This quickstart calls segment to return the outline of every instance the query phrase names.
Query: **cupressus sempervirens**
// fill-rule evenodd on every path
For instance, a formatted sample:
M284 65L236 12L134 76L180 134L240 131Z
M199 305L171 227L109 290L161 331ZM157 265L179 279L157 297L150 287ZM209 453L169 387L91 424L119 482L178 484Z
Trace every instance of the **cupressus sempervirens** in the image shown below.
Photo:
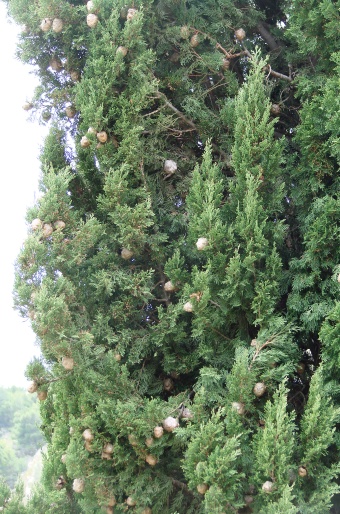
M157 1L95 0L87 2L9 0L9 14L24 27L18 45L19 58L34 65L41 84L24 106L50 127L42 152L41 198L27 212L29 230L16 264L15 304L23 316L30 318L43 355L29 364L30 391L40 394L42 425L49 446L41 483L25 507L13 494L5 512L109 513L168 514L276 513L323 514L329 511L338 489L339 319L339 97L338 1Z

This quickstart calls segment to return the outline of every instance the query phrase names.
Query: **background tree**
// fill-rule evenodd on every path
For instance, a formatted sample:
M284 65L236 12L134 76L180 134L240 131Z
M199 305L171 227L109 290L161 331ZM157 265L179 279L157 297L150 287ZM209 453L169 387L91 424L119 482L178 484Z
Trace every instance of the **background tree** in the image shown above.
M40 424L39 407L36 398L30 396L23 389L16 387L9 388L0 388L0 474L5 480L9 487L13 488L19 476L26 468L30 459L41 447L44 440L40 430Z
M337 351L333 336L338 334L339 264L338 125L332 115L337 99L337 25L339 2L256 2L220 0L214 2L153 0L127 5L122 1L65 2L10 0L8 9L16 21L25 25L18 48L20 59L35 65L42 82L28 108L51 128L42 153L41 199L28 211L29 233L18 258L15 302L22 315L29 317L40 342L43 358L29 364L30 391L38 393L48 451L41 485L26 508L44 504L43 511L86 513L106 512L167 513L327 512L338 489L338 418Z

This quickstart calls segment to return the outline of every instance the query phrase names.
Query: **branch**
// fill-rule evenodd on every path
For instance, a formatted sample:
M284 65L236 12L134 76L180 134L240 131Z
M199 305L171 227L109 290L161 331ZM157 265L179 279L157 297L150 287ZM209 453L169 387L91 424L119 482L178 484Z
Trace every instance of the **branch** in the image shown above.
M181 401L181 402L178 407L177 407L171 411L167 413L170 415L176 412L177 414L179 410L180 410L183 405L183 401ZM187 394L187 390L184 391L178 395L176 396L182 396L186 394Z
M216 329L206 322L205 323L206 327L207 327L211 330L216 333L220 336L229 341L232 340L226 336L218 330Z
M225 85L226 84L224 78L224 76L221 80L214 85L202 92L202 97L205 94L207 94L216 89Z
M171 478L171 480L174 486L182 490L183 492L191 497L195 496L194 495L194 494L188 487L185 483L181 482L180 481L173 478Z
M143 159L140 163L140 169L143 180L144 186L146 191L148 191L147 183L144 171L144 166Z
M284 332L279 332L268 338L268 340L259 347L257 346L254 354L252 360L251 364L249 365L249 369L251 369L253 363L254 363L258 356L261 351L266 347L274 342L276 338L282 334Z
M199 134L199 130L193 121L188 118L180 111L169 101L164 93L158 92L157 97L163 100L166 106L170 109L183 121L193 129ZM229 163L230 159L226 153L222 150L214 143L212 141L212 146L217 153L222 157L224 162L226 163L227 167L229 167L228 163Z
M266 42L268 45L270 49L274 51L279 49L281 47L280 46L272 35L269 31L264 25L263 22L259 22L256 27L260 33L262 37Z
M265 68L267 71L268 69L268 75L271 75L277 78L279 78L287 81L292 82L291 69L291 68L289 65L289 70L290 76L274 71L271 67L269 63ZM252 56L250 52L245 48L245 52L249 59L252 59Z
M166 95L160 92L157 93L158 98L162 98L166 106L176 113L177 116L181 119L188 125L198 132L198 130L196 126L193 122L193 121L188 118L180 111L167 99Z
M163 108L161 107L159 107L159 108L151 112L144 115L142 116L145 117L152 116L154 114L158 112Z
M258 356L261 351L262 350L267 346L271 344L273 342L273 338L267 341L259 348L257 348L255 352L251 363L249 367L250 370L252 366L252 365Z
M263 22L259 22L256 27L265 41L266 41L268 45L271 50L279 50L280 46L272 35L269 31L265 26ZM245 47L243 43L244 51L236 54L231 53L226 50L217 41L216 45L215 45L217 49L221 50L228 59L231 59L242 56L247 56L251 59L252 57L249 51ZM268 65L269 73L271 75L274 77L289 81L290 82L292 81L291 70L289 76L282 74L271 69L270 65ZM211 41L214 39L211 36L191 26L189 30L193 30L197 33L201 33ZM202 58L195 52L194 52L197 57Z
M168 129L169 131L178 133L180 137L183 134L181 133L191 132L197 130L193 128L187 129L176 129L169 127Z
M221 306L217 303L211 300L208 301L211 303L211 304L217 306L220 310L221 308Z
M191 52L198 58L196 59L201 60L210 71L210 72L215 73L215 69L210 67L204 60L201 56L202 55L198 54L192 47Z
M235 53L231 53L224 49L220 43L216 43L216 47L219 51L220 49L224 55L229 59L231 59L244 56L245 55L249 55L249 52L245 50L241 52Z
M277 78L279 78L287 81L292 82L293 79L292 78L290 75L288 76L284 74L277 72L273 70L272 69L270 65L268 64L266 68L269 71L269 75L271 75Z
M140 383L143 371L146 363L146 359L145 358L142 365L142 369L141 367L138 380L136 383L136 389L138 388Z
M170 298L169 294L165 290L164 286L165 286L166 279L165 275L161 266L159 264L158 270L160 274L161 282L161 283L163 287L163 292L165 296L165 298L161 299L156 299L156 301L161 302L165 302L167 307L168 307L171 302L170 303Z
M48 379L48 378L41 377L35 382L39 385L37 386L49 385L50 383L57 382L57 381L65 379L65 377L71 374L72 373L71 369L70 371L66 372L64 376Z

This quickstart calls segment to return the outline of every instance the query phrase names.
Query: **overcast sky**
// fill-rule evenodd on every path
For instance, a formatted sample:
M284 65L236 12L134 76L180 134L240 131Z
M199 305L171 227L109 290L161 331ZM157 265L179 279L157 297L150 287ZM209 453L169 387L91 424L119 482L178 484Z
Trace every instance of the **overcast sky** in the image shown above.
M13 24L9 24L4 3L0 1L0 66L2 79L0 83L1 101L0 143L1 159L0 219L2 219L0 257L0 343L1 350L0 363L0 386L9 386L13 385L26 387L27 382L24 376L25 367L34 354L40 353L34 343L35 339L29 322L20 318L13 308L12 292L14 277L14 263L27 233L25 218L26 210L33 202L38 189L38 181L40 172L38 156L47 129L28 121L28 114L21 108L25 101L30 99L37 82L35 77L30 72L30 67L24 65L15 58L15 46L19 28Z

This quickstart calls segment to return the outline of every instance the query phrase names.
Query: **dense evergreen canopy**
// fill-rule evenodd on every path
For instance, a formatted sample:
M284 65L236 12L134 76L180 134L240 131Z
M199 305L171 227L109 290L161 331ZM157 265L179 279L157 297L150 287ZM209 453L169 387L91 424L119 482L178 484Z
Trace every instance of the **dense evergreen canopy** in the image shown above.
M41 197L27 214L28 236L18 257L15 302L22 315L30 318L44 358L31 362L26 372L41 400L42 428L49 445L42 484L26 507L11 499L16 513L99 513L174 514L207 513L323 514L330 511L339 472L339 355L340 333L339 168L340 154L339 85L340 48L339 21L340 1L152 0L95 0L88 2L57 0L8 0L9 14L23 27L18 48L19 58L33 65L41 83L25 108L51 128L42 151Z

